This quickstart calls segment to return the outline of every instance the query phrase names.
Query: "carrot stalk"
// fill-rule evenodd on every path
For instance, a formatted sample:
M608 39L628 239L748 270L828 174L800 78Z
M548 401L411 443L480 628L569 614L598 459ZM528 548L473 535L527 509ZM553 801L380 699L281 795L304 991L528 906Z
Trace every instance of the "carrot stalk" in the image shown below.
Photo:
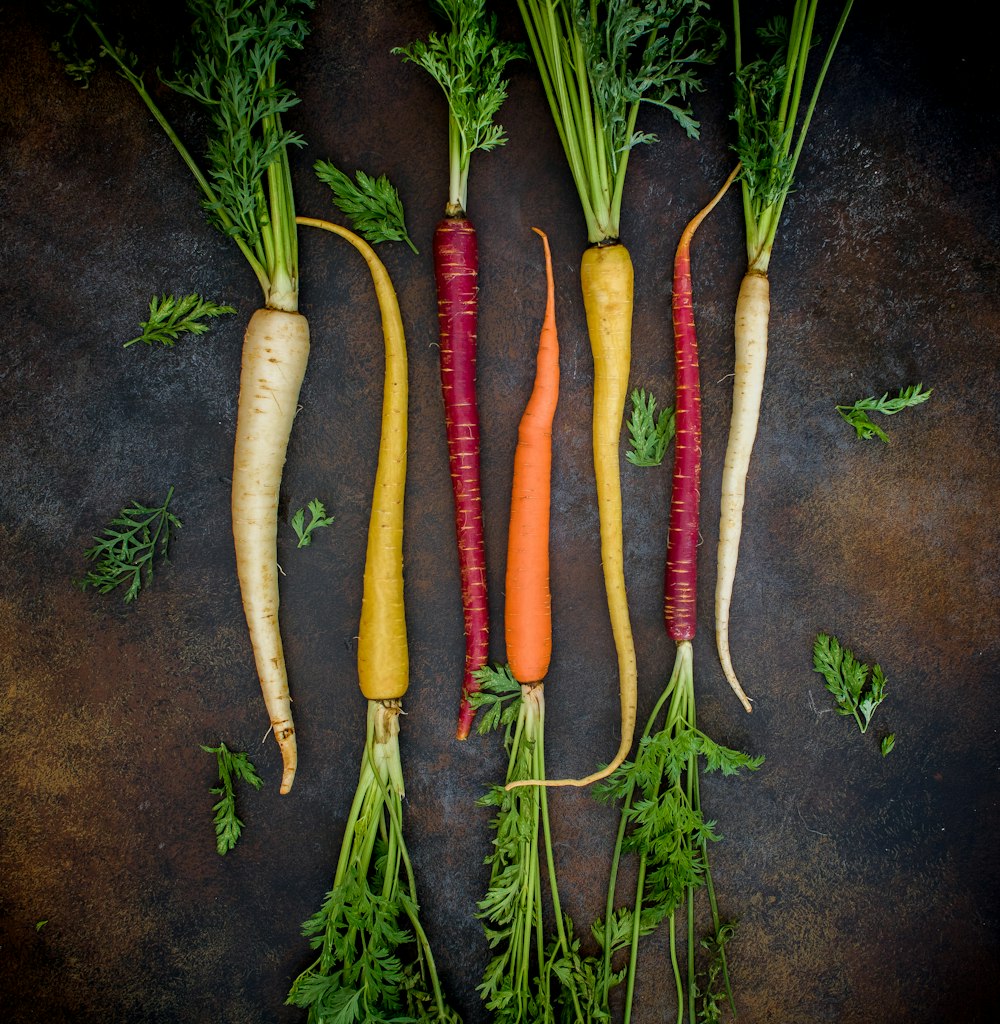
M489 644L489 620L479 460L480 434L476 390L476 360L478 305L478 250L475 229L465 216L443 219L436 229L433 249L438 298L440 349L440 370L454 503L466 650L457 739L467 739L475 712L467 697L479 688L474 674L487 663Z

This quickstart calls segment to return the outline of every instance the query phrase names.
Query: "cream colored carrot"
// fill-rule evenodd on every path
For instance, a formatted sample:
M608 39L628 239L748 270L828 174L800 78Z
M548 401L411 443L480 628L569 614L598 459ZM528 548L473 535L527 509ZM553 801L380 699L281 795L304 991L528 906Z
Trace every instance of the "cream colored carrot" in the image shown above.
M309 329L305 317L296 312L260 308L251 318L244 339L232 486L232 522L240 587L259 679L274 735L281 751L283 766L280 793L289 792L297 767L297 749L282 642L278 624L278 569L276 540L278 495L288 442L309 353Z

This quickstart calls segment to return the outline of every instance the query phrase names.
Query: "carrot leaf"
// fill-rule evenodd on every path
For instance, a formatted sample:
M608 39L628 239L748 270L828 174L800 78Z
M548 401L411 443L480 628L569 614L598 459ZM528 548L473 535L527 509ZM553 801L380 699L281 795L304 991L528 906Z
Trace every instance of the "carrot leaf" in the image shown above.
M211 794L222 797L213 807L217 851L219 855L224 855L234 848L245 824L236 815L235 786L236 781L244 782L259 790L263 782L246 753L230 751L223 741L218 747L201 746L202 751L216 755L220 785L210 790Z
M853 716L861 733L866 733L875 711L885 698L887 680L881 667L877 664L872 668L856 659L852 651L841 645L837 638L819 633L814 644L813 657L814 671L823 676L827 690L833 695L837 705L837 713L843 716Z
M100 593L107 593L122 585L126 586L124 601L129 604L137 597L142 587L152 582L155 559L167 560L171 530L181 528L181 522L168 508L175 489L171 486L162 505L150 508L136 502L123 509L108 525L101 536L94 538L95 544L84 552L84 556L96 564L79 583L81 589L93 588Z
M330 526L334 520L333 516L326 516L326 510L324 504L318 499L312 499L307 505L310 517L309 523L305 523L305 509L300 508L292 515L291 524L298 538L297 548L309 547L312 542L312 534L314 530Z
M869 417L868 412L876 412L887 416L894 415L904 410L926 402L934 389L923 390L921 383L900 389L898 397L890 398L887 392L880 398L871 397L859 400L852 405L837 405L836 410L840 416L855 429L858 439L869 439L877 435L884 443L889 443L889 436Z
M210 329L205 320L236 312L234 307L217 304L197 294L190 294L177 298L172 295L164 294L151 297L149 305L149 319L140 323L142 334L122 344L126 348L140 342L150 346L155 342L172 348L176 341L185 334L202 335Z
M657 466L662 463L667 448L675 434L675 412L672 406L662 410L656 416L656 401L653 395L642 389L634 389L631 395L632 412L628 425L632 449L626 453L626 458L634 465L642 467Z
M470 157L475 150L490 151L506 142L503 127L494 120L507 95L507 83L503 76L510 61L524 56L522 46L498 39L495 15L487 14L485 0L436 0L433 6L448 23L447 32L431 32L426 41L418 40L406 47L396 47L392 52L426 70L445 93L449 110L449 154L450 174L449 213L457 214L466 210Z
M385 175L375 178L360 170L356 171L355 181L328 161L317 161L313 167L318 179L328 185L333 193L333 202L350 220L354 229L373 245L385 241L405 241L414 253L419 253L406 229L403 208L398 192Z

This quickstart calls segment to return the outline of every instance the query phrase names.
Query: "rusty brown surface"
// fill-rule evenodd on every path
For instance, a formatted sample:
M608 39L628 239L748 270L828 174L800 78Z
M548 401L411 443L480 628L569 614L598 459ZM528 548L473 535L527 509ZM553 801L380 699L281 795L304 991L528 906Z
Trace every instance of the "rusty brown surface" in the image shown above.
M278 798L279 759L266 727L240 606L226 516L241 331L259 296L236 249L204 223L187 173L127 85L104 69L85 92L62 75L36 4L0 8L0 232L5 318L0 451L0 916L0 1016L7 1021L264 1022L301 1020L283 996L309 957L299 926L324 896L357 773L364 716L353 659L381 383L380 333L365 267L334 238L302 234L302 304L315 340L282 486L282 616L300 739L300 770L291 796ZM716 665L710 624L719 479L728 419L732 311L743 265L740 204L732 198L701 228L693 253L705 410L701 630L694 646L701 726L713 737L768 757L753 779L706 779L703 801L725 837L712 854L722 911L742 922L729 955L742 1020L749 1024L974 1022L995 1020L998 936L996 888L998 615L998 123L985 43L858 6L834 64L772 261L771 360L749 494L733 621L733 654L757 710L745 716ZM445 107L430 79L388 53L431 27L423 3L320 5L306 50L289 68L302 102L289 120L310 142L293 163L301 213L334 212L308 167L316 157L389 175L401 190L420 257L399 245L384 248L407 324L412 390L405 554L412 676L403 725L407 827L426 923L449 994L468 1022L487 1020L474 990L488 955L474 908L485 881L488 814L473 802L504 770L497 739L451 740L462 667L461 622L438 380L430 236L446 196ZM502 579L512 450L544 302L541 250L530 226L544 227L553 245L563 359L552 522L555 652L548 684L547 753L552 774L585 772L618 745L614 661L600 575L589 439L590 363L577 280L584 226L534 73L525 63L512 76L506 148L474 158L469 211L480 232L483 467L494 658L502 661ZM713 70L697 103L704 137L689 142L655 110L645 120L664 140L632 156L623 231L637 269L633 383L670 398L669 264L679 231L730 169L729 64ZM172 483L183 524L170 563L134 606L73 588L89 538L127 501L159 498ZM669 472L624 468L626 567L640 667L640 720L649 709L673 657L659 617ZM551 800L564 905L582 934L602 910L615 815L584 792L560 791ZM831 631L887 672L891 693L866 737L837 715L810 663L817 631ZM165 350L121 349L157 291L202 292L240 309L206 336ZM252 752L266 785L241 803L247 831L232 855L216 856L211 824L212 763L198 745L220 741ZM832 407L919 381L935 389L928 405L888 422L892 444L858 443ZM643 947L636 1024L672 1018L666 937ZM287 518L314 495L324 499L337 520L307 551L296 551ZM203 124L165 90L160 98L196 151ZM883 761L877 737L892 730L898 749Z

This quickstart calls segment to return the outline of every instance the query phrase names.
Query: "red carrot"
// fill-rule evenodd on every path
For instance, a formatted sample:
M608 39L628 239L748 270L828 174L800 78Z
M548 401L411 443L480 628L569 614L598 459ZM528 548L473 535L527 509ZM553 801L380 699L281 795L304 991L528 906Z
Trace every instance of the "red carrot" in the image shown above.
M473 675L488 662L489 624L479 465L480 430L476 394L477 305L478 250L475 230L467 217L446 217L437 227L434 239L434 261L437 286L440 339L440 366L451 474L453 487L466 646L465 667L457 735L460 740L468 737L474 714L467 696L480 688Z
M449 106L449 195L444 218L435 231L434 256L439 306L441 371L450 465L454 495L466 647L465 669L456 738L467 739L475 712L467 697L481 687L473 674L486 666L488 654L488 614L479 465L479 425L476 394L477 292L478 257L475 231L466 216L470 157L475 150L489 151L505 141L502 127L492 121L506 97L506 83L502 77L507 62L521 55L520 47L497 39L495 15L486 14L485 0L436 0L434 6L449 23L448 31L393 51L425 69L443 89Z

